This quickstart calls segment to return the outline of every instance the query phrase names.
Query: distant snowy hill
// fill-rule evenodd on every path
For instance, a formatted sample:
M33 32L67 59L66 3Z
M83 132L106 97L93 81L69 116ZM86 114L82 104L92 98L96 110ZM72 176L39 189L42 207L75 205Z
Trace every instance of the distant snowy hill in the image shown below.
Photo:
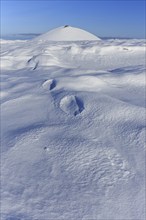
M145 40L99 40L89 37L80 30L70 27L62 27L32 40L20 41L13 41L1 40L1 202L1 220L87 220L91 219L98 220L145 220L145 214L145 115ZM80 37L83 41L75 41ZM54 39L59 42L50 42ZM66 43L61 41L67 39Z
M93 41L99 40L101 39L92 34L84 30L77 28L66 25L52 30L35 38L35 40L46 41L84 41L82 40Z

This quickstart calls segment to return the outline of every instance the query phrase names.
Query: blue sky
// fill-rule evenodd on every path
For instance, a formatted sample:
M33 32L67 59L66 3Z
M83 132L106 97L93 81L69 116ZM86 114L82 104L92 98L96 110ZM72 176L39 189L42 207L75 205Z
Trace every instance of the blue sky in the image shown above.
M26 33L42 33L54 28L67 24L77 27L82 28L98 36L105 37L124 37L145 38L145 0L103 0L89 1L85 0L79 1L63 1L31 0L27 1L21 0L13 1L15 0L1 0L1 35L13 34Z

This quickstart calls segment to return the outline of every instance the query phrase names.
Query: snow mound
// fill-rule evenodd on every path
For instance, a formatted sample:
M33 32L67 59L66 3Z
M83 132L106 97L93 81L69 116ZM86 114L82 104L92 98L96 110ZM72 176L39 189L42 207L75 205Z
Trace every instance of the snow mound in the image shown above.
M42 85L44 89L49 90L53 90L51 89L55 88L56 84L56 81L53 79L48 79L50 80L46 80L43 84L44 85Z
M85 40L90 41L94 41L99 40L101 39L92 34L86 31L79 28L72 27L67 25L65 25L47 32L47 33L41 35L35 38L35 40L44 41L83 41Z
M90 91L94 92L95 91L99 91L103 89L103 88L107 88L107 82L106 84L105 80L100 79L100 77L95 76L91 76L87 74L87 76L80 76L76 77L72 76L67 76L62 79L60 76L59 80L59 83L58 88L62 89L65 88L69 90L76 91Z
M81 101L78 100L77 97L76 97L73 95L69 95L64 97L63 97L60 102L60 107L65 113L76 116L78 114L83 110L83 105L82 107Z

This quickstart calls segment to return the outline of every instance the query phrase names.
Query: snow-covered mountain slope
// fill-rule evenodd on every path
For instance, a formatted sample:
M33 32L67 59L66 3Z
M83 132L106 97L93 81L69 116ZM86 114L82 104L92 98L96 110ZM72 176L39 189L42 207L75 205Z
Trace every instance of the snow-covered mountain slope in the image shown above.
M79 28L73 27L66 25L67 26L62 26L60 27L47 32L48 33L42 34L42 35L35 38L35 40L44 41L81 41L85 40L92 41L100 40L101 39L92 34L84 30Z
M42 42L37 42L36 41L2 41L1 60L1 147L1 177L2 183L1 198L2 202L1 209L1 220L11 219L16 220L50 220L89 219L103 220L132 219L145 220L145 145L144 141L145 131L145 65L144 52L145 40L107 40L96 42Z

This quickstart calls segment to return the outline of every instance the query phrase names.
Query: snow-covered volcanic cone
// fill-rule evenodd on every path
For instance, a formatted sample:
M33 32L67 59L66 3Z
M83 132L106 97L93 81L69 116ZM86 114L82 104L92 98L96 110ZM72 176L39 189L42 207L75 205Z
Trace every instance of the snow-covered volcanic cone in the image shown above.
M52 41L81 41L85 40L92 41L101 40L98 37L84 30L77 28L66 25L65 25L47 32L48 33L43 34L36 38L35 38L36 40L47 41L45 40Z

